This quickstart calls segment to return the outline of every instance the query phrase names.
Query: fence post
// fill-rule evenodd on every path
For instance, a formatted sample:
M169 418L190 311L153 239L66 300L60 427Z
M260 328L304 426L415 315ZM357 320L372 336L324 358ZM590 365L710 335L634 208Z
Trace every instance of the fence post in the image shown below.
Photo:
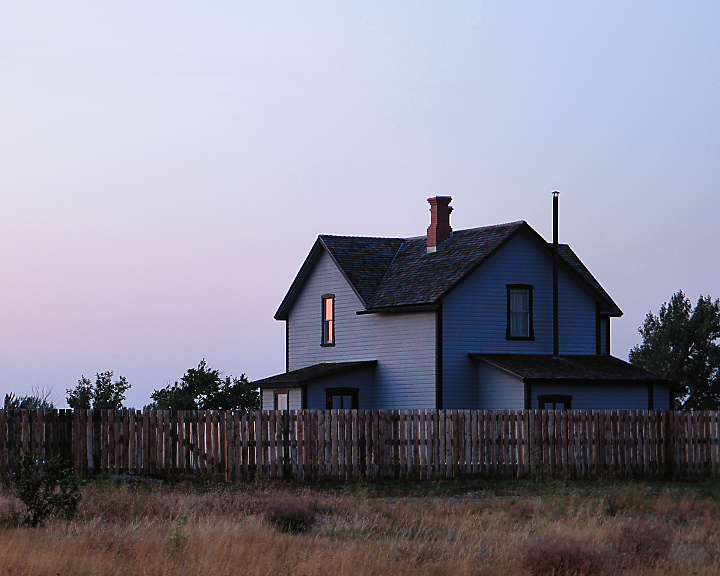
M293 465L290 457L291 451L292 438L290 434L290 411L287 410L282 413L283 421L283 436L282 440L283 444L283 462L282 466L283 470L283 478L290 479L296 480L293 476Z

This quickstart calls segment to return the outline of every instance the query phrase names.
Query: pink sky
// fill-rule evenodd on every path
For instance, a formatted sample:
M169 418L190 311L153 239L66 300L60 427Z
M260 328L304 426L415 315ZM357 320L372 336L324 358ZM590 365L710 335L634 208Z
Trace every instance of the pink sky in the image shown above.
M427 196L452 195L454 229L525 219L546 238L551 239L551 190L561 190L561 241L569 243L626 313L613 323L613 354L625 359L645 315L681 288L695 301L700 293L720 297L718 202L720 164L720 5L714 1L685 3L469 2L240 2L16 3L0 9L0 393L27 394L33 385L53 389L59 405L80 377L111 369L133 383L127 402L138 408L148 402L151 391L177 379L203 357L227 374L261 378L284 370L284 325L271 318L317 234L404 236L423 235L429 223Z

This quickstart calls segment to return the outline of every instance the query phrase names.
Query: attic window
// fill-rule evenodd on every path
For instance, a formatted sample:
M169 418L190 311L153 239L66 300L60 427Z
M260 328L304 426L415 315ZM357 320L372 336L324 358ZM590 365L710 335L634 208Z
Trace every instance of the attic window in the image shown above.
M521 285L507 285L507 340L534 340L533 315L533 285Z
M322 329L321 346L335 346L335 341L334 330L335 326L334 321L334 294L322 295L322 306L321 310L322 318Z

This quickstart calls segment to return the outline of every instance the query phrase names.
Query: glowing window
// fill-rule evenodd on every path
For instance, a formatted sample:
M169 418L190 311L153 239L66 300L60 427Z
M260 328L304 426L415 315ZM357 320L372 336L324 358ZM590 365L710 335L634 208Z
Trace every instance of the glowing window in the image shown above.
M335 343L334 327L335 329L334 318L334 295L324 295L322 298L322 331L321 346L333 346Z

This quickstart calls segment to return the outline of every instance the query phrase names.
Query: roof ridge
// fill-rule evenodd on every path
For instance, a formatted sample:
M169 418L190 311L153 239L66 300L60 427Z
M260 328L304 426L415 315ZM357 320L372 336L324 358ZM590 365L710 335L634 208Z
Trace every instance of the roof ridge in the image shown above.
M457 233L477 231L484 230L490 230L505 227L515 226L519 226L523 224L528 224L524 219L515 221L478 227L455 230L453 230L453 234ZM418 236L412 236L403 239L405 240L416 240L426 238L426 235L420 235Z
M481 230L486 230L505 227L514 226L518 226L527 223L525 220L519 220L503 223L490 225L459 230L455 232L461 232Z
M366 236L346 235L320 234L319 236L322 238L334 238L357 239L362 239L371 240L375 239L380 240L398 240L405 241L406 239L401 237L383 236Z

